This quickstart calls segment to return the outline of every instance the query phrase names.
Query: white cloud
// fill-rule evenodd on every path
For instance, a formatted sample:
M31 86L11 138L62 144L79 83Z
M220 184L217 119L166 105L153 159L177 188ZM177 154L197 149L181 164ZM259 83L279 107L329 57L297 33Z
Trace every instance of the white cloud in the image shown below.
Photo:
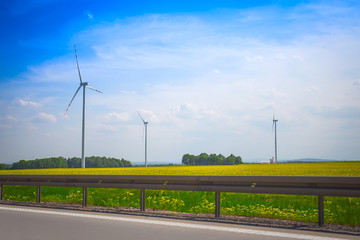
M179 105L172 109L170 113L174 116L184 119L199 119L208 117L216 115L214 111L206 107L202 107L192 104L188 103L184 103L184 104Z
M93 19L93 17L94 17L92 13L88 12L86 12L86 14L88 18L89 19Z
M309 108L309 111L313 114L315 114L327 119L335 118L340 119L353 119L355 120L360 119L360 106L348 106L342 107L324 106L320 106L322 107Z
M296 55L292 56L293 59L301 62L302 60L303 62L303 57Z
M21 106L26 107L35 107L37 108L42 106L41 104L33 101L27 101L22 99L18 99L18 102Z
M55 116L52 114L48 114L43 112L39 112L41 113L37 114L36 119L40 120L45 122L56 123L56 121L57 121Z
M4 118L7 120L13 121L17 121L17 119L15 117L8 115Z
M282 55L284 54L278 53L274 55L275 59L280 60L286 60L286 56Z
M104 116L104 118L107 122L112 121L121 121L125 122L129 120L130 117L128 112L119 113L113 112L109 113Z
M360 87L360 80L357 80L353 82L353 85L359 87Z
M264 61L264 57L262 56L246 56L245 58L247 62L262 62Z
M9 115L4 116L6 117L0 117L0 127L3 128L9 128L13 127L16 122L18 122L18 119L13 116Z
M71 82L75 83L79 81L77 73L76 64L74 64L74 57L73 55L71 59L61 58L46 62L42 64L28 67L29 71L22 75L22 81L27 81L45 83L43 82L50 83L58 83Z
M114 125L108 124L100 123L96 125L95 129L101 130L102 132L102 130L111 131L119 131L119 127Z

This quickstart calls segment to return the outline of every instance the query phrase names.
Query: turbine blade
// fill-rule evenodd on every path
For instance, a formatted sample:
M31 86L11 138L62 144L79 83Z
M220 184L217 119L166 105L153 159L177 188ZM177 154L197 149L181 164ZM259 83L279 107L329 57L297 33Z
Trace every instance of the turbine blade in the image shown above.
M91 87L87 86L86 87L94 91L101 93L104 93L100 91Z
M153 115L152 112L146 122L149 122Z
M82 79L79 66L78 61L76 47L74 44L74 46L76 59L78 72L80 81L81 84L83 82Z
M145 121L142 117L139 112L137 112L139 116L142 120L145 125Z
M273 119L272 132L274 131L275 119L275 110L273 110Z
M82 86L80 85L76 92L75 93L68 106L64 114L65 116L70 106L78 92Z

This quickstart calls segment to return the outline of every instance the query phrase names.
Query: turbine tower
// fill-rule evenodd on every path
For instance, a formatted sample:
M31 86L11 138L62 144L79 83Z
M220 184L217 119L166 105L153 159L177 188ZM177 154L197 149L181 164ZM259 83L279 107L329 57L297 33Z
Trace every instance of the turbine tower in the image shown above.
M277 121L279 120L276 120L274 114L273 117L273 131L275 127L275 159L274 163L277 163Z
M75 97L79 91L82 86L83 88L83 102L82 121L82 151L81 164L81 168L85 168L85 89L88 88L92 90L97 92L102 93L102 92L89 86L88 83L89 82L83 82L82 79L78 62L77 54L76 50L76 46L74 45L75 54L78 72L80 81L80 85L76 91L67 108L64 114L66 115L67 112L69 108Z
M139 112L138 113L139 116L143 122L144 126L145 138L145 167L147 167L147 126L151 117L151 114L147 121L144 120L142 116L141 116Z

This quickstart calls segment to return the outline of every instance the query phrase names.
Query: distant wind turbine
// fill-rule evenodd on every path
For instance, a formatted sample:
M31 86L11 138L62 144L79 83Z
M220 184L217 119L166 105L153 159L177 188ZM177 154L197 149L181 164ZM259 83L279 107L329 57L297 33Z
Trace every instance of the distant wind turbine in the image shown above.
M274 163L277 163L277 121L279 120L276 120L274 114L273 117L273 132L275 127L275 159Z
M85 168L85 89L88 88L97 92L102 93L102 92L89 86L88 87L88 82L83 82L82 79L79 66L76 49L76 46L74 45L76 61L77 63L77 67L80 81L80 85L76 91L67 108L65 112L65 116L69 108L75 97L79 91L82 86L83 88L83 102L82 121L82 153L81 164L81 168Z
M147 167L147 126L151 117L151 114L150 116L145 122L144 118L140 115L139 111L138 114L139 116L143 122L144 126L145 138L145 167Z

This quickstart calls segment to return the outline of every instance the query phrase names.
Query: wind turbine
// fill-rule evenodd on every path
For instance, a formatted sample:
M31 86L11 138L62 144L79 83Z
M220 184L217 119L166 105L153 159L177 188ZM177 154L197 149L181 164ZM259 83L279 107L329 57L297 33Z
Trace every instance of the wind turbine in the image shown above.
M273 131L275 126L275 159L274 163L277 163L277 121L279 120L276 120L274 114L273 117Z
M82 153L81 164L81 168L85 168L85 89L88 88L97 92L102 93L102 92L89 86L88 83L89 82L83 82L82 79L79 66L76 49L76 46L74 45L75 54L77 65L78 72L80 81L80 85L76 91L67 108L64 114L66 115L67 112L69 108L75 97L79 91L82 86L83 88L83 102L82 121Z
M145 138L145 167L147 167L147 126L151 117L151 114L147 121L146 122L142 116L141 116L139 112L138 113L139 116L143 122L144 126Z

